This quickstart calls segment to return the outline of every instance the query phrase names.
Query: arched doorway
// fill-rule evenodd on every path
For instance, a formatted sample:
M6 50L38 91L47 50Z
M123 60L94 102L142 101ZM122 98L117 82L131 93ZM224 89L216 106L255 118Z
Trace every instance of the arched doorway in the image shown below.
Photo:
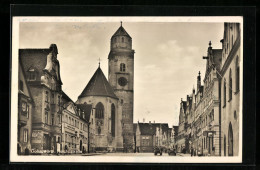
M113 103L111 106L111 132L113 137L115 137L115 106Z
M230 122L229 126L228 135L228 156L233 156L233 134L232 125Z

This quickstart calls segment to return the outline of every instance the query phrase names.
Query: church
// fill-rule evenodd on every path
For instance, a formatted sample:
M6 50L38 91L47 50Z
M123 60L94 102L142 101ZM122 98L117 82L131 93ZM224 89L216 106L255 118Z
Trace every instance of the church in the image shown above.
M110 47L110 51L108 55L108 64L109 68L108 77L108 81L100 66L100 64L92 77L82 92L78 97L76 104L85 104L92 105L92 110L89 121L89 131L91 134L89 141L90 149L97 151L121 151L126 150L130 151L134 148L133 125L133 114L134 92L134 54L135 52L132 48L132 38L123 27L121 21L121 25L111 38Z

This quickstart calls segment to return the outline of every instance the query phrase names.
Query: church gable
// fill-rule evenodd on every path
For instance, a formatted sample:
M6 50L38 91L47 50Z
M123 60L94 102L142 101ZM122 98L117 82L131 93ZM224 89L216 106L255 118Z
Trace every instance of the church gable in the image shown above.
M108 82L100 67L96 70L96 71L94 75L92 77L87 85L79 97L79 98L89 96L96 96L111 97L117 99L118 99L109 83Z

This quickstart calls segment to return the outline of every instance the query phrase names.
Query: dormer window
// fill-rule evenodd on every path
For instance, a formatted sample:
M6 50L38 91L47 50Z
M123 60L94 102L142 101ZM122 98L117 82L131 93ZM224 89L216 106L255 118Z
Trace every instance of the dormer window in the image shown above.
M31 81L37 80L36 79L36 73L35 69L29 69L28 73L29 71L29 76L28 74L29 77L27 78Z

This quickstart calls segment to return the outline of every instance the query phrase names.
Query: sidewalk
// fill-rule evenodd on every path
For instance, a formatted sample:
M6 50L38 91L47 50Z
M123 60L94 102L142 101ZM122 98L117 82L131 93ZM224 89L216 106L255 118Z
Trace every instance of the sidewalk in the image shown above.
M175 155L180 156L187 157L191 157L191 154L178 153Z

